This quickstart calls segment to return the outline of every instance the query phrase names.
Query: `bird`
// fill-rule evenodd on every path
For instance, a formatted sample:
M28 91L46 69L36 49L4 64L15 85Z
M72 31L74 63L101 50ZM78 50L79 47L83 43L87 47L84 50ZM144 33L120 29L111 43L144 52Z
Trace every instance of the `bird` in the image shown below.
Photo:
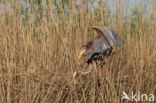
M78 57L77 64L79 64L80 58L83 56L88 56L87 61L87 66L82 70L84 71L79 72L75 72L73 75L74 81L75 83L77 78L81 75L79 74L84 75L90 72L91 70L91 63L92 65L93 61L95 61L100 60L98 61L103 61L104 57L111 56L114 47L118 47L124 44L125 42L118 34L109 28L104 26L102 27L93 26L91 27L96 33L96 37L92 40L89 41L86 45L82 45L81 51Z
M92 40L89 41L86 45L82 45L81 51L78 57L77 64L79 64L80 58L83 56L88 56L87 62L87 66L85 67L83 71L81 71L81 74L85 74L90 72L92 70L88 69L90 68L90 63L91 65L93 61L99 60L103 60L103 57L101 56L105 56L106 57L111 55L114 47L118 47L125 43L125 41L115 32L109 28L104 26L102 27L93 26L91 27L96 33L96 37ZM74 77L77 77L78 73L79 72L75 72L74 75Z

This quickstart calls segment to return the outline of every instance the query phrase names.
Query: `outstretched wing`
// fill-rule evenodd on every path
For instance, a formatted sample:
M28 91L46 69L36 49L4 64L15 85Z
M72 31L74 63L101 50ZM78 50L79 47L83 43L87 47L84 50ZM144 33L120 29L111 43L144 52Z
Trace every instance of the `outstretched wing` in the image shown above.
M95 27L95 26L91 28L94 30L95 30L97 35L93 41L93 45L92 43L94 51L92 51L92 52L89 56L88 60L88 64L92 62L92 58L93 59L95 55L101 54L108 55L111 53L114 46L118 46L117 47L123 44L124 42L124 40L123 40L113 31L106 27L101 28L97 27Z
M95 26L91 28L96 31L97 35L97 36L94 40L94 44L95 44L94 46L96 49L99 48L97 49L101 48L106 49L112 47L113 48L115 46L119 46L124 43L124 40L123 40L113 31L106 27L101 28L97 27L96 28Z

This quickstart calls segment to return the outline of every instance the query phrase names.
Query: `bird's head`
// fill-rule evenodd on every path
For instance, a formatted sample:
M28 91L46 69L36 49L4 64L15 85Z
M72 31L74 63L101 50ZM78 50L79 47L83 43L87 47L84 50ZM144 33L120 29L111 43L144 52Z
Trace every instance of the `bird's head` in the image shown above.
M77 61L77 65L79 63L80 59L82 56L86 56L90 54L92 50L90 48L90 44L88 43L87 45L83 45L81 48L81 50Z
M80 53L78 57L77 64L79 64L80 60L81 57L85 55L83 54L86 54L87 48L84 44L81 48L81 49Z

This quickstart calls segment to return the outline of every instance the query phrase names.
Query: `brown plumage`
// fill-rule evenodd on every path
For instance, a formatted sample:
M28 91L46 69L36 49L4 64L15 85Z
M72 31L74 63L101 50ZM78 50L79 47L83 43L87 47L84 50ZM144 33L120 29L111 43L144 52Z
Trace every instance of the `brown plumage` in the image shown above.
M87 44L83 46L83 49L78 59L79 60L82 55L88 55L88 60L87 62L88 64L92 62L93 56L100 54L103 54L104 56L108 54L109 55L110 55L112 51L114 46L118 47L124 43L124 40L123 40L113 31L106 27L101 28L97 27L96 28L95 26L91 28L96 31L97 36L92 40L87 43Z
M94 26L91 28L96 32L97 36L92 40L90 40L87 44L82 46L83 48L78 58L78 63L81 57L82 56L86 55L88 56L87 65L82 71L78 73L79 72L75 72L73 76L74 77L74 81L76 81L76 80L80 74L85 74L90 72L91 70L91 65L89 65L93 62L91 61L96 61L98 60L103 61L103 57L106 56L106 57L111 55L112 53L112 51L114 47L118 47L122 45L123 43L124 45L124 40L120 38L117 34L118 33L116 33L110 29L106 27L101 27L103 28Z

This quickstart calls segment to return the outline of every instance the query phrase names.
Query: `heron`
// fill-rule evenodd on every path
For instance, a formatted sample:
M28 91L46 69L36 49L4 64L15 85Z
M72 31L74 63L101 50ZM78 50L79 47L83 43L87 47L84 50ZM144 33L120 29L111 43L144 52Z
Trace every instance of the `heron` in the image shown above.
M105 27L100 27L94 26L92 27L91 27L96 33L97 34L95 38L94 39L89 41L86 45L83 45L81 49L82 49L78 57L78 59L77 63L79 63L81 57L84 56L88 56L87 62L87 66L85 68L81 73L81 74L85 74L90 72L91 70L89 69L93 61L98 60L104 59L98 55L109 56L113 53L112 52L114 47L118 47L122 45L125 41L122 39L121 38L119 35L109 28L104 26ZM76 71L73 76L76 77L78 73Z

